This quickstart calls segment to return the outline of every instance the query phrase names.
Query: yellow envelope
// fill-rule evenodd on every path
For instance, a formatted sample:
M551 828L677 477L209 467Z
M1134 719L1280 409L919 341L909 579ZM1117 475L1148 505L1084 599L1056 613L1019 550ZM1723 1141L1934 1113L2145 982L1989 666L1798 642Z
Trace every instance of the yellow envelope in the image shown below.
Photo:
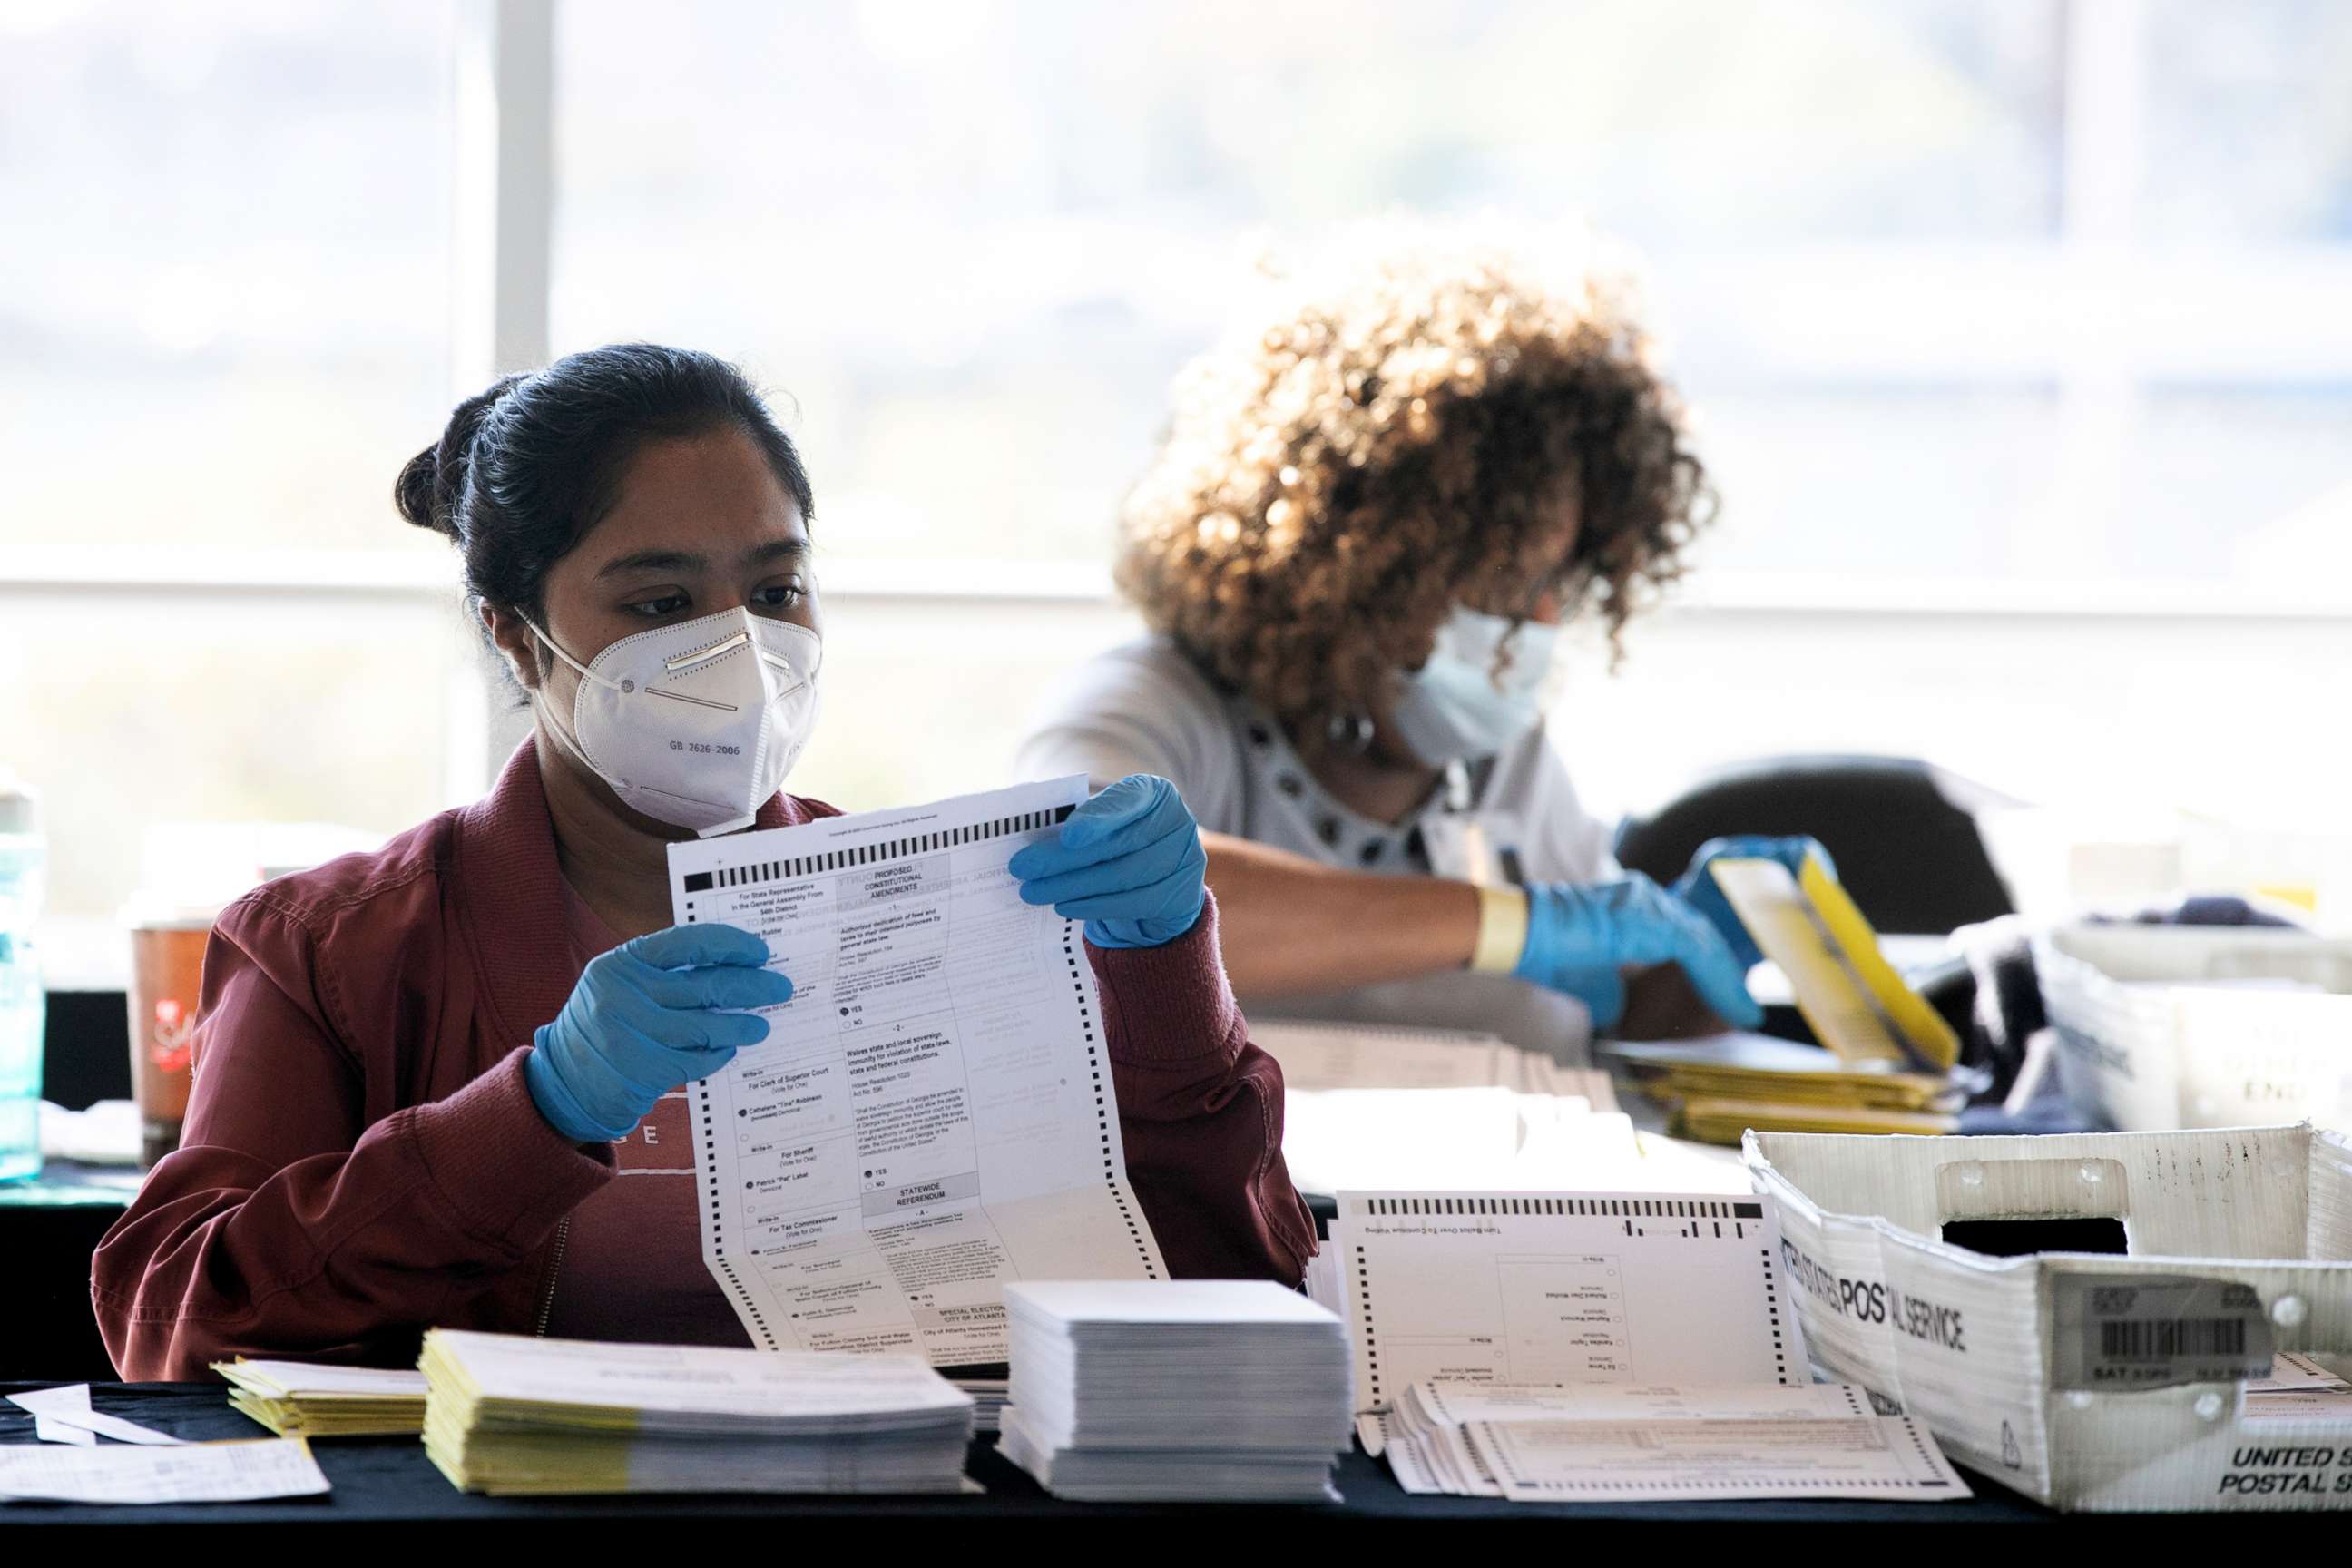
M1788 975L1799 1009L1822 1045L1848 1063L1888 1062L1936 1073L1948 1072L1958 1059L1960 1041L1947 1023L1883 956L1874 931L1842 887L1815 857L1807 856L1799 877L1769 859L1724 859L1714 862L1710 871L1761 952Z

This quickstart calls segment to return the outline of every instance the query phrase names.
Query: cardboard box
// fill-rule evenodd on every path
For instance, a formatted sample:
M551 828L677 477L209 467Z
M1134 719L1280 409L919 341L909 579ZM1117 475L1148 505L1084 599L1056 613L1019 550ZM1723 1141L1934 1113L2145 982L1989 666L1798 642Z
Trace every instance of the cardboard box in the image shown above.
M1748 1133L1744 1149L1755 1188L1778 1203L1783 1259L1815 1376L1862 1385L1884 1409L1922 1415L1952 1458L1996 1481L2065 1510L2268 1510L2352 1508L2352 1422L2271 1402L2250 1405L2243 1380L2269 1372L2273 1350L2331 1357L2352 1353L2352 1142L2305 1125L2218 1131L1963 1139ZM2043 1237L2069 1247L2124 1246L2126 1253L2051 1250L2002 1258L1952 1244L1955 1236L1990 1245L1992 1226L2010 1243Z
M2061 1071L2070 1098L2121 1131L2222 1127L2299 1121L2352 1131L2352 944L2273 929L2074 925L2058 929L2036 945L2036 965L2050 1020L2058 1031Z

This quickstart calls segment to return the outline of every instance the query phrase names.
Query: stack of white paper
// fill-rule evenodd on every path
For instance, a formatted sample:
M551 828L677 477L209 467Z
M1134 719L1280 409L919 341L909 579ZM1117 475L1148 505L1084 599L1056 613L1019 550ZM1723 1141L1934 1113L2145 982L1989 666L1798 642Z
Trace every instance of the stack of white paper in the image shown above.
M1643 1156L1627 1115L1595 1112L1582 1097L1525 1094L1506 1088L1349 1089L1286 1091L1284 1155L1294 1181L1305 1191L1325 1193L1376 1187L1512 1186L1526 1188L1622 1187Z
M1329 1471L1350 1430L1349 1351L1340 1319L1301 1296L1267 1281L1024 1282L1005 1288L1013 1349L1010 1405L1003 1411L1001 1450L1055 1495L1096 1500L1331 1500Z
M651 1492L938 1492L960 1490L973 1402L918 1358L599 1343L436 1330L426 1335L421 1364L428 1387L424 1436L428 1456L461 1489L496 1494Z
M1251 1039L1279 1063L1288 1089L1500 1088L1525 1094L1582 1098L1598 1112L1617 1110L1611 1079L1605 1071L1563 1067L1548 1056L1512 1046L1492 1033L1341 1022L1252 1020Z
M1367 1025L1279 1021L1252 1024L1252 1040L1279 1062L1286 1085L1284 1157L1294 1180L1306 1191L1328 1193L1355 1188L1467 1184L1528 1187L1628 1186L1643 1153L1629 1119L1620 1113L1606 1073L1567 1068L1487 1034Z
M1000 1429L1002 1412L1009 1398L1009 1379L1000 1377L960 1376L952 1379L954 1385L971 1397L975 1405L974 1427L981 1433L994 1433Z

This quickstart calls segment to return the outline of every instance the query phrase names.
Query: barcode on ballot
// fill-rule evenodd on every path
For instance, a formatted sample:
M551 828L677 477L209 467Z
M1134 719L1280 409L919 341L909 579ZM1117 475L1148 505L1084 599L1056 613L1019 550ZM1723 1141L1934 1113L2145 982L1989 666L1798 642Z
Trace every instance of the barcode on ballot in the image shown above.
M2156 1362L2185 1357L2244 1355L2247 1347L2246 1322L2242 1319L2141 1320L2101 1322L2101 1354L2108 1360Z

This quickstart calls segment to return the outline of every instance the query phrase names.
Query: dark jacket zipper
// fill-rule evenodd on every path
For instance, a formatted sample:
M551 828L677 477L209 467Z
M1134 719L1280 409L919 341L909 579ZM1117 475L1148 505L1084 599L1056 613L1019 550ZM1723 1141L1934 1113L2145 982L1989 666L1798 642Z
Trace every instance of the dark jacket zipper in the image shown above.
M554 1242L553 1254L549 1268L546 1286L541 1303L534 1331L535 1336L545 1337L550 1322L557 1281L568 1242L570 1219L568 1215L559 1221Z

